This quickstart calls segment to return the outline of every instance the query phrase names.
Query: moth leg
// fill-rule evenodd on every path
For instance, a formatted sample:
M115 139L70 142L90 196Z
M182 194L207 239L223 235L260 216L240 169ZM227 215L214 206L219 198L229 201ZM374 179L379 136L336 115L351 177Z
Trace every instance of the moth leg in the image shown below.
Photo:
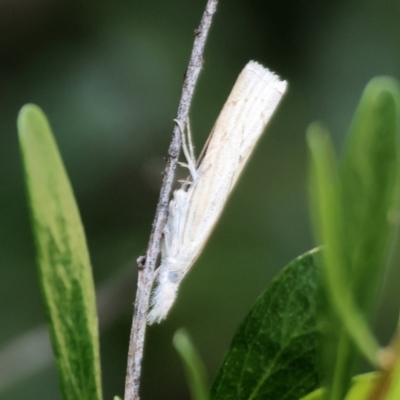
M189 164L187 163L182 162L178 162L179 165L181 166L189 169Z
M153 274L153 284L157 279L160 274L160 268L162 264L162 260L163 254L169 254L170 248L170 232L167 226L164 226L163 230L162 231L163 236L161 240L161 263L155 270Z
M179 128L181 134L182 142L182 146L183 152L187 161L187 164L183 163L179 163L179 164L188 168L193 180L193 181L197 179L198 173L196 169L196 160L195 160L193 147L190 130L188 127L187 136L188 141L186 138L184 126L180 120L174 119Z
M190 154L190 156L194 164L195 167L197 163L196 158L194 154L194 148L193 143L191 130L190 125L189 117L188 116L186 125L187 127L187 132L188 146Z
M161 244L161 249L162 253L165 252L166 254L170 254L171 249L170 248L170 237L171 239L170 231L167 225L165 225L162 232L164 236L162 239Z

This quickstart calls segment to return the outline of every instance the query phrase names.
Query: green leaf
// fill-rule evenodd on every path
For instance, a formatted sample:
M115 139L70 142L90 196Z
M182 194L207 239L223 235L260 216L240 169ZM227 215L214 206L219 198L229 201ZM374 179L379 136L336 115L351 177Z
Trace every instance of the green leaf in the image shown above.
M48 324L50 331L53 349L56 359L62 394L64 400L97 400L102 398L100 380L99 343L94 288L89 257L84 233L78 210L68 178L47 120L40 108L34 105L25 105L18 116L18 129L33 230L36 246L39 275Z
M345 398L345 400L370 400L371 398L370 396L378 381L381 375L379 372L372 372L364 374L356 376L352 380L352 385Z
M390 385L388 390L387 399L385 400L396 400L400 399L400 362L398 342L399 338L397 336L395 342L395 344L393 349L395 353L394 353L397 358L396 362L390 374Z
M394 208L398 207L399 181L399 154L398 131L400 95L397 82L389 78L375 78L369 83L364 92L350 129L341 166L342 196L343 211L346 224L344 245L349 263L351 277L356 301L367 314L371 311L380 282L390 237L393 231L393 225L388 217L388 213Z
M384 270L386 256L393 230L393 223L389 220L390 211L398 207L399 179L399 145L398 141L399 99L399 91L397 83L389 78L375 78L366 87L352 123L345 145L345 149L340 171L342 186L343 219L347 222L344 232L343 248L348 264L348 276L351 286L354 300L367 320L371 319L376 297ZM341 357L342 370L349 370L349 374L353 373L352 365L357 359L354 346L350 347L347 357Z
M301 400L325 400L326 398L326 389L324 388L319 388L317 389L305 396L300 399Z
M207 400L208 398L205 368L187 332L183 329L179 329L175 334L173 338L173 342L174 346L181 358L186 374L189 386L193 400Z
M312 214L317 238L328 246L324 254L324 279L327 290L327 302L322 319L325 335L323 350L329 390L329 399L342 399L350 382L357 359L357 346L372 364L377 365L377 354L379 347L369 326L372 309L383 271L385 257L393 227L388 217L393 209L398 207L399 180L398 133L399 92L396 82L388 78L375 78L366 88L354 118L345 148L345 155L339 169L334 160L332 147L327 133L316 123L309 128L308 137L312 160L311 179Z
M307 132L307 136L311 157L311 181L310 190L312 202L312 213L315 230L320 241L327 245L323 255L323 280L326 290L322 297L322 304L319 315L323 335L322 350L322 358L324 363L328 388L328 399L342 400L348 388L353 370L354 361L348 357L354 356L354 341L372 363L377 364L376 358L379 347L372 333L364 316L356 305L354 300L351 286L349 285L348 266L344 250L344 237L345 224L341 200L341 188L332 146L327 131L317 124L312 124Z
M316 261L317 250L313 250L290 263L273 281L267 291L263 293L237 331L212 387L210 398L214 400L297 400L317 387L319 383L317 360L318 335L316 325L316 311L319 283Z
M323 254L324 275L330 300L338 312L347 329L361 349L372 362L376 362L376 357L379 347L363 316L355 304L351 287L348 283L350 278L347 274L348 263L344 249L344 240L345 222L343 216L343 209L340 196L341 192L341 187L334 160L333 152L328 133L320 126L314 124L309 127L307 135L312 161L312 183L311 194L314 206L313 215L318 235L327 246Z
M343 400L365 400L369 399L368 395L370 395L380 377L380 373L374 372L370 373L359 375L353 378L351 387ZM326 391L323 387L312 392L306 396L299 400L326 400Z

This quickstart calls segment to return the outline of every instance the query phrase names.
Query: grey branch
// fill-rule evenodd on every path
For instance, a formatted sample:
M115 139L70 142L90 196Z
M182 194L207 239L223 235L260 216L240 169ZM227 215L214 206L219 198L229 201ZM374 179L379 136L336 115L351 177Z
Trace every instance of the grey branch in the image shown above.
M138 272L138 279L133 321L131 329L128 358L124 400L139 400L140 378L149 303L157 257L159 253L161 237L167 214L169 200L181 145L181 137L178 124L176 124L173 131L172 141L168 150L168 154L164 176L148 246L145 258L145 262L141 259ZM205 43L217 5L218 0L208 0L199 28L195 32L195 39L188 67L185 75L180 102L176 118L182 125L186 124L195 86L202 68Z

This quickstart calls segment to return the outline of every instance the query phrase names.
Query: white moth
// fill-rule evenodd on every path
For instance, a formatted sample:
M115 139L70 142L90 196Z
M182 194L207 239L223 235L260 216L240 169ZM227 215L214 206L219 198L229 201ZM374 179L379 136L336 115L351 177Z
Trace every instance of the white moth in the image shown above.
M148 316L148 324L159 322L165 318L175 300L180 282L199 256L219 217L231 191L265 127L274 112L286 89L287 83L258 63L250 61L239 76L203 150L201 158L197 165L194 159L190 131L188 131L188 146L181 127L184 154L188 162L187 166L191 175L191 182L185 182L181 188L175 191L169 206L169 212L161 245L161 264L154 275L157 285L153 292L151 300L151 310Z

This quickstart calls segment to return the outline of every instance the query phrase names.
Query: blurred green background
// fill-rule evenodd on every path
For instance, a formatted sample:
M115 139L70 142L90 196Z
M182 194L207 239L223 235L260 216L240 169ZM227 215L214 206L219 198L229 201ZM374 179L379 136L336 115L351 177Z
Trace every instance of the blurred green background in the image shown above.
M19 109L27 102L38 103L48 115L73 185L86 231L96 284L102 290L101 350L105 398L123 394L127 349L135 287L136 268L132 261L145 251L155 210L164 162L180 95L182 81L192 46L194 29L198 26L206 0L145 1L0 0L0 399L60 399L54 364L46 364L46 346L39 346L44 317L36 275L35 257L28 216L16 130L16 119ZM171 343L174 331L183 326L188 329L205 362L211 382L239 323L275 274L290 260L313 247L307 207L307 162L304 136L307 125L317 119L329 126L339 149L364 86L375 75L400 76L400 3L393 1L254 1L224 0L218 7L206 48L204 69L199 80L191 113L191 122L195 143L200 150L239 72L250 59L259 61L289 81L289 91L253 156L203 254L182 285L178 300L166 322L148 330L142 385L142 399L189 399L182 368ZM383 342L389 339L396 323L399 298L399 272L392 268L378 314L376 331ZM46 366L7 386L7 381L19 367L42 362ZM395 255L391 264L395 266L399 257ZM18 338L29 332L23 343Z

